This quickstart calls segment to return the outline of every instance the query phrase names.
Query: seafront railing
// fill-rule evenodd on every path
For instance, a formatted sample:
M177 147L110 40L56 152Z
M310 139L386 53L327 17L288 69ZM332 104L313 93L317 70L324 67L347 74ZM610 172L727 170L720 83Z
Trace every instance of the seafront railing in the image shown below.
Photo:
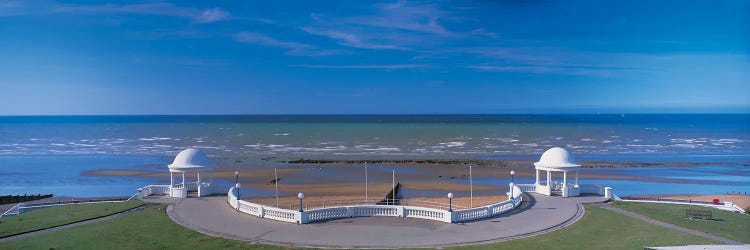
M192 192L199 191L199 196L203 196L218 193L222 194L228 192L233 185L229 184L202 183L199 185L196 183L187 183L184 185L180 184L176 184L173 188L170 188L170 185L148 185L138 189L137 193L133 196L139 198L137 199L142 199L151 195L169 195L171 191L180 192L184 192L185 196L188 192ZM188 188L185 190L182 188L184 187Z
M591 184L581 184L579 185L580 191L580 193L585 194L591 194L604 195L605 191L603 186Z
M536 185L534 184L517 184L516 186L523 192L536 192Z
M238 211L263 218L302 224L313 222L340 218L386 216L395 217L414 218L434 220L449 223L461 222L491 217L508 212L519 206L523 201L523 190L516 185L512 185L513 192L508 192L509 200L476 208L460 209L451 211L443 209L405 205L353 205L337 206L299 211L295 210L262 205L238 199L235 188L231 187L227 193L227 200L229 205Z
M605 187L603 186L591 184L579 184L580 194L590 194L605 195ZM515 186L518 186L522 192L536 192L536 184L518 184ZM552 188L562 188L562 183L556 183L552 185Z
M164 195L169 194L170 190L170 186L168 185L148 185L138 189L138 198L141 199L148 196L153 195Z

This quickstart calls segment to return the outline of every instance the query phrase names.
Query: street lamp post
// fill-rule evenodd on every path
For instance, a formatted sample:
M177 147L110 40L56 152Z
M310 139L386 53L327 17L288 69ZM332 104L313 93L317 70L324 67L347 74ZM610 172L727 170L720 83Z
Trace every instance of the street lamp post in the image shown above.
M510 171L511 177L510 194L510 199L513 199L514 196L513 191L513 187L515 186L514 179L515 171L513 170Z
M448 211L451 212L453 212L452 207L452 201L453 195L452 193L448 193L448 195L447 195L449 199L449 207Z
M240 207L240 202L239 204L240 196L240 192L241 184L236 182L235 187L237 191L237 198L236 196L237 202L237 208L239 211Z
M239 183L238 178L238 176L239 172L237 171L234 172L236 178L235 179L235 183Z
M469 174L470 192L470 207L473 208L473 180L472 167L473 166L469 165Z
M303 203L304 193L300 193L302 192L298 193L299 203L299 212L303 212L304 211L303 208Z

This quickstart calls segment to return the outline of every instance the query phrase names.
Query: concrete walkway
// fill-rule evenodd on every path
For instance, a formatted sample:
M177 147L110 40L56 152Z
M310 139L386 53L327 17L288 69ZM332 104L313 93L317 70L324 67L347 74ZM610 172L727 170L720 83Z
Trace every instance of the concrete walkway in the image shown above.
M530 200L512 212L495 217L471 222L451 224L434 221L410 218L384 217L367 217L339 219L302 225L274 221L260 218L234 210L226 202L226 197L210 197L183 199L176 203L168 206L167 213L175 222L189 228L206 234L240 240L278 245L306 247L349 248L439 247L496 242L528 237L556 230L578 221L584 214L582 203L601 202L605 199L601 196L572 198L550 197L533 194L525 196Z
M600 204L594 204L595 206L619 213L627 216L633 218L653 224L672 229L693 235L710 239L714 241L720 242L724 244L735 245L741 245L746 243L739 242L725 238L709 234L699 231L682 227L672 224L656 220L640 214L628 211L618 208L614 207L609 204L602 203Z
M141 206L106 216L95 218L62 225L52 227L20 234L8 236L0 238L0 242L3 242L15 239L23 238L27 237L59 230L78 226L98 222L105 221L113 219L118 218L131 213L137 211L143 210L157 205L155 204L146 204Z

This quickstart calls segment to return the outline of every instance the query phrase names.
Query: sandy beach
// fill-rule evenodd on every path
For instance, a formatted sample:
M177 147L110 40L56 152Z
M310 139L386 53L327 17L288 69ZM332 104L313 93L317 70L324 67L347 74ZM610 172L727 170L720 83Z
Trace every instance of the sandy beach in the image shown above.
M418 163L408 162L400 162L384 165L369 164L369 189L371 193L387 193L391 185L391 170L396 170L396 181L403 185L405 197L426 197L430 196L441 197L450 192L457 194L466 194L470 191L469 180L469 166L452 162L441 164L432 161ZM327 163L323 164L302 164L277 168L279 180L279 191L283 194L303 192L309 195L348 196L364 194L364 164L336 163ZM474 182L473 188L476 195L503 195L507 190L507 184L510 178L510 170L515 170L517 178L533 179L535 174L532 166L512 166L479 165L472 167ZM213 178L234 182L234 171L240 171L240 182L245 186L260 190L273 191L274 169L246 162L234 168L217 168ZM623 175L599 171L589 172L584 170L580 174L580 180L594 181L598 179L609 180L619 180L642 181L654 183L711 184L718 181L710 180ZM169 173L165 171L118 170L103 169L84 172L85 176L118 176L154 178L169 178ZM747 174L747 169L738 169L729 174L737 175ZM192 174L186 175L191 180L196 177ZM497 178L497 184L491 181ZM488 180L493 185L488 185Z
M367 200L363 195L306 195L303 201L303 209L309 209L351 205L374 205L383 198L385 194L378 195L377 197L369 196ZM481 196L467 197L453 197L453 209L464 209L474 207L479 207L504 201L509 198L505 195L479 195ZM448 197L414 197L400 200L400 205L408 205L426 207L448 210ZM278 198L278 207L289 209L298 209L299 205L299 200L297 196L285 195ZM259 204L270 206L277 206L277 201L275 197L255 197L251 198L244 198L243 200Z

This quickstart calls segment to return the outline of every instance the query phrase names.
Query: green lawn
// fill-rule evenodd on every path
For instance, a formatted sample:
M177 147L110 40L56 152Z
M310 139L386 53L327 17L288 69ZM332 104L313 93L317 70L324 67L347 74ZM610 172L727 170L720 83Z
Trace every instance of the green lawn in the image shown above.
M58 206L38 209L12 216L0 218L0 237L52 227L93 218L109 215L143 205L144 203L140 201L128 201L126 202L100 203L94 204L75 204Z
M14 240L0 244L0 249L145 249L281 249L280 247L255 244L204 235L183 227L173 222L166 214L164 205L159 205L118 218L103 222L89 224L51 232L40 235Z
M182 249L186 248L199 249L283 249L279 247L248 243L203 235L175 224L165 213L165 206L161 205L105 222L95 223L15 240L0 244L0 249L162 249ZM587 206L586 215L582 220L567 228L554 232L530 238L501 243L464 247L471 249L642 249L642 246L653 246L695 244L717 244L706 239L696 237L643 222L597 207Z
M694 236L641 221L604 209L585 204L586 213L583 219L569 227L550 233L534 237L499 243L465 247L461 249L643 249L643 246L657 246L699 244L718 244L707 239Z
M672 224L700 231L714 235L746 243L750 243L750 216L745 215L733 212L699 206L667 204L641 203L633 202L616 202L614 205L619 208L641 214L651 218ZM705 210L709 210L713 212L714 221L687 219L684 218L686 208Z

